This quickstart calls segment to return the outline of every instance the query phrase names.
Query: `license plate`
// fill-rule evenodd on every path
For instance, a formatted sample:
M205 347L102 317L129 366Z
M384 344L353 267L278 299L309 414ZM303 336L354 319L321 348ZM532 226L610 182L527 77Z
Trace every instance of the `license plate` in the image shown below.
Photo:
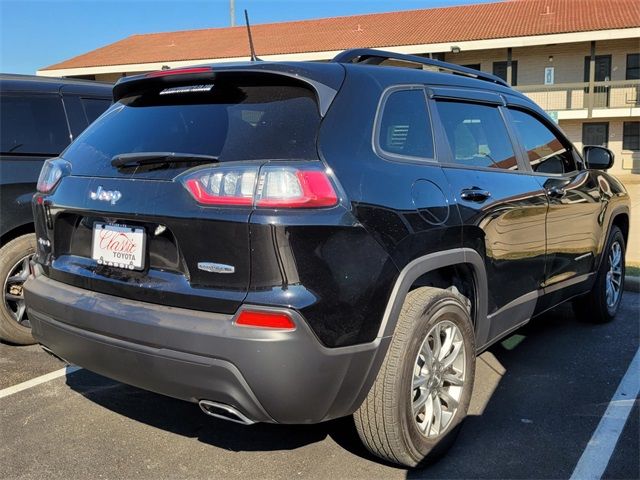
M144 268L145 240L145 230L141 227L133 227L122 225L99 223L95 223L93 228L92 257L99 264L131 270L141 270Z

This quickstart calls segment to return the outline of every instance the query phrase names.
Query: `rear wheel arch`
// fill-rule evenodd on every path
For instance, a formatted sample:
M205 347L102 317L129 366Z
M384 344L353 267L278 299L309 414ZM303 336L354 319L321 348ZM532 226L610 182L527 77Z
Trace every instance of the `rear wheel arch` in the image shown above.
M0 237L0 247L5 245L16 238L26 234L35 233L35 225L32 221L24 224L17 226L6 232Z
M421 283L428 282L433 286L441 288L447 288L455 286L460 293L471 301L472 320L475 327L477 345L481 345L484 338L488 335L487 308L488 288L486 272L483 259L478 252L469 248L458 248L429 254L415 259L402 269L395 284L385 311L377 338L393 336L400 312L407 296L412 289L422 286ZM448 285L442 284L438 277L445 278L455 272L466 272L467 277L454 279L462 283L463 288L458 287L455 281ZM472 288L472 298L465 294L464 288Z

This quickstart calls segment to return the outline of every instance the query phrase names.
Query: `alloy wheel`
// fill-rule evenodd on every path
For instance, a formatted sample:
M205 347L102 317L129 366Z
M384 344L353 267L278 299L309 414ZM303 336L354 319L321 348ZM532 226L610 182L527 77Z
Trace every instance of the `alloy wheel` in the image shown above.
M27 328L31 327L26 311L24 296L23 285L29 274L29 262L34 255L28 255L20 260L10 269L7 277L5 278L3 287L4 299L4 303L5 307L14 320L20 325Z
M617 304L621 294L623 283L623 258L622 247L619 241L615 240L611 246L608 256L609 269L606 274L605 288L606 290L606 302L608 307L611 308Z
M462 396L465 379L465 349L462 334L458 327L452 322L445 320L433 326L423 341L415 361L411 390L412 408L412 415L419 430L422 434L429 438L437 437L446 431L457 411Z

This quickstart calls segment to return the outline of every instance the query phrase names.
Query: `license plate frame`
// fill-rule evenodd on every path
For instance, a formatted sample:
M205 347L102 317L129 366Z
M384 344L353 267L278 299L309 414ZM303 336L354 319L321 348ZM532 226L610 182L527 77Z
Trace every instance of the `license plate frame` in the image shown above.
M145 269L146 245L146 232L143 227L103 222L93 222L91 256L98 264L130 271L140 271Z

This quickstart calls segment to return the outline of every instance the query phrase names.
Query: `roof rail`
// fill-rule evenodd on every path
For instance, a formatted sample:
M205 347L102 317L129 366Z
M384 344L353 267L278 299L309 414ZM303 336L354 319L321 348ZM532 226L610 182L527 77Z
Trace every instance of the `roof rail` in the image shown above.
M331 61L337 63L361 63L373 65L377 65L388 59L396 60L425 65L431 66L440 69L494 83L505 86L510 87L506 82L497 76L476 70L450 63L413 55L397 53L373 49L350 49L342 52L335 56Z

